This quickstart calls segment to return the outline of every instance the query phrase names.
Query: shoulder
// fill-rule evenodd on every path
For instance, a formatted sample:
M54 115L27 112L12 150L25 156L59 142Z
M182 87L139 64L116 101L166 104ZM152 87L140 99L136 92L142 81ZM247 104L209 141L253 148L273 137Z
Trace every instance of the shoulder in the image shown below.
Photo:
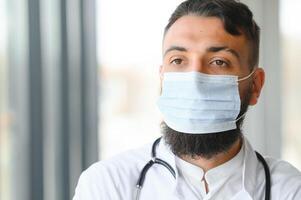
M280 192L281 194L281 199L286 199L290 200L295 199L301 199L301 172L292 165L289 163L283 160L266 157L265 159L269 166L271 175L272 190L273 190L278 193Z
M100 161L95 163L88 168L85 172L86 174L91 175L95 175L99 174L99 175L103 176L103 174L110 174L112 179L122 178L119 176L125 176L138 170L140 170L140 166L146 164L146 162L150 160L151 150L151 146L152 145L148 144L138 148L130 150L129 150L114 156L111 158Z
M269 166L271 175L274 181L275 182L284 181L282 180L288 181L292 181L294 180L301 184L301 173L299 170L289 163L283 160L279 159L275 159L270 157L266 157L265 159Z
M74 200L88 199L121 199L120 194L124 195L122 196L130 195L131 191L126 188L135 188L135 185L141 170L146 163L150 160L150 155L151 144L144 145L146 146L124 152L113 157L105 160L99 161L93 164L81 174L76 189L75 193ZM85 197L81 198L76 198L80 195ZM89 194L94 194L90 198Z

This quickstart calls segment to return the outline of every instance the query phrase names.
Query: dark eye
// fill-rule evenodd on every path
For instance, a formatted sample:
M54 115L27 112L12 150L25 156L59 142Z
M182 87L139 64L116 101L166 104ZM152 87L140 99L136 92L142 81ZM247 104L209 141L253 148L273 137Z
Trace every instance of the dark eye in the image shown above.
M222 60L214 60L214 61L210 63L212 64L220 67L224 67L228 65L228 63Z
M175 64L178 65L182 64L183 60L179 58L175 58L177 59L173 59L171 62L171 64Z

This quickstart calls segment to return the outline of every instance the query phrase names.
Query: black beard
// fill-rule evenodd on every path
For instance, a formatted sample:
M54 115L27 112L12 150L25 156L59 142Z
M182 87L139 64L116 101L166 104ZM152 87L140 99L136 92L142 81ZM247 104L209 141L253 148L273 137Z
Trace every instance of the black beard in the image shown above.
M198 157L202 157L206 159L209 159L220 153L228 151L237 140L241 140L242 137L241 127L243 123L244 117L243 115L236 123L237 127L236 129L220 132L205 134L190 134L176 131L170 128L165 122L161 122L161 132L165 141L170 147L173 153L178 156L188 156L193 158ZM250 98L250 90L248 87L245 97L242 101L240 113L238 116L242 116L243 114L247 112L248 107Z

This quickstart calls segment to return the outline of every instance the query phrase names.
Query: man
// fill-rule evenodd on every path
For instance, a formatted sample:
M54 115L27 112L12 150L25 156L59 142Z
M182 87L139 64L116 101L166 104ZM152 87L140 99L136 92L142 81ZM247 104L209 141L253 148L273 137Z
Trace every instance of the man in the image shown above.
M75 193L74 200L104 200L157 199L168 200L185 199L189 200L200 199L261 199L272 199L276 200L301 199L301 175L299 171L286 162L269 158L262 158L260 154L256 153L241 132L241 126L249 105L256 105L264 83L264 70L258 67L259 47L259 28L253 19L251 11L243 4L234 0L187 0L178 6L172 15L165 29L163 44L163 61L160 71L162 89L158 104L164 120L161 125L163 137L154 144L116 156L110 160L98 162L82 173Z

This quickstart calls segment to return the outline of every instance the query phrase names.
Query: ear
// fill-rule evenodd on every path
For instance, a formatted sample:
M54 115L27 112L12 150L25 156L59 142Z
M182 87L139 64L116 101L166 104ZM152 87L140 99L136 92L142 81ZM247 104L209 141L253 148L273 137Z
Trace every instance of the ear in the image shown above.
M254 76L253 79L252 88L252 92L250 100L249 105L253 105L257 104L259 98L265 81L265 73L263 69L261 68L256 68L256 69L253 76Z

